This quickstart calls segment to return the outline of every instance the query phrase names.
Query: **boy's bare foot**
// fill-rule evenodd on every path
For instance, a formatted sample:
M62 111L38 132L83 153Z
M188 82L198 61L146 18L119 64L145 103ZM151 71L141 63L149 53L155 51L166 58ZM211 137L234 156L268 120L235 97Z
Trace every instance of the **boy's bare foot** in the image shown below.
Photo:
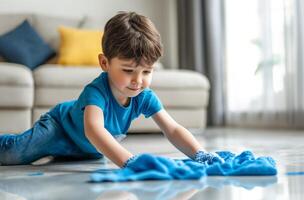
M44 165L49 163L53 161L54 160L54 156L45 156L47 157L43 157L31 163L31 165Z

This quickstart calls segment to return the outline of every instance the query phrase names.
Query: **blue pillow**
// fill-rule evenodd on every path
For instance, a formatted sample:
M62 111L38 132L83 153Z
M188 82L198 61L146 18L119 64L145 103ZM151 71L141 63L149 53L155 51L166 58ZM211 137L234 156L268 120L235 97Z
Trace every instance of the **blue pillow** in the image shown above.
M14 29L0 36L0 55L5 58L8 62L12 62L25 65L26 66L33 70L35 68L43 63L53 55L56 53L52 50L50 46L45 42L43 40L29 23L26 19L24 22L19 25Z

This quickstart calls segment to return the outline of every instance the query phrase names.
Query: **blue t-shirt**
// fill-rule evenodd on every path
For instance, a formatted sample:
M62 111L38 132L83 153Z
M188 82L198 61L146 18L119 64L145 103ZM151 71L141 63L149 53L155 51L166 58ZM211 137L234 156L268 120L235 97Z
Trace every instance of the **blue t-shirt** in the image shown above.
M103 110L104 118L104 127L117 139L125 137L128 129L130 127L131 121L143 114L147 118L160 111L163 107L159 99L153 91L147 88L135 97L131 98L128 106L124 107L118 103L112 93L109 84L108 75L105 71L98 77L85 87L77 100L70 101L59 104L53 109L49 113L61 124L68 136L86 153L98 153L98 152L85 136L84 129L84 108L88 105L95 105L99 107Z

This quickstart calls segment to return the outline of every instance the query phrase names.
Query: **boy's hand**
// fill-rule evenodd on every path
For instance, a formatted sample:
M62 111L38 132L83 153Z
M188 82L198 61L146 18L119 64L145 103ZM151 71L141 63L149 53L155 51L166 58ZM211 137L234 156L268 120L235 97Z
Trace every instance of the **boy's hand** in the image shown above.
M129 167L128 166L129 164L137 158L137 156L133 156L131 157L126 161L122 167L123 168Z
M225 162L223 158L222 158L218 155L214 153L210 153L202 151L199 151L195 154L194 161L201 163L213 164L214 163L220 163L220 164Z

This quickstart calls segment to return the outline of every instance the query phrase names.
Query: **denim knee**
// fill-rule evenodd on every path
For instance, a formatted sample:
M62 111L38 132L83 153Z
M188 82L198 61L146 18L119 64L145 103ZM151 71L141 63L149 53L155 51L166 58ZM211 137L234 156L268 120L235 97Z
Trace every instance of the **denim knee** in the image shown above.
M20 154L16 153L16 150L14 146L16 143L17 135L13 134L6 134L0 136L0 165L14 165L23 164Z
M56 123L48 114L43 114L37 122L35 122L32 128L20 134L8 134L0 136L0 163L3 165L8 165L29 164L34 161L48 154L48 148L54 145L51 143L55 143L61 138L58 138L58 132L62 131L60 127Z

